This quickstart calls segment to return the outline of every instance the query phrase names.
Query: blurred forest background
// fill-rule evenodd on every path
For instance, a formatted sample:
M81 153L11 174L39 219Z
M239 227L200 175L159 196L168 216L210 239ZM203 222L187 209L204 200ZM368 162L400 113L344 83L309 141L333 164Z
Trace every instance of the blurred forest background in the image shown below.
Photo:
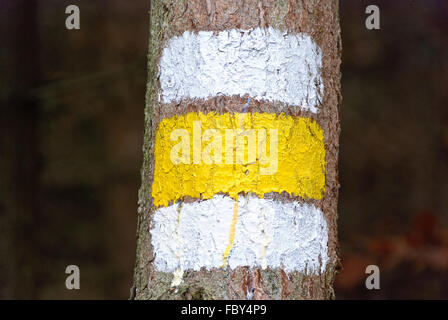
M137 194L140 183L142 152L149 0L76 0L0 0L0 298L61 299L125 299L129 297L135 259ZM342 87L343 103L341 111L339 232L343 268L335 283L337 298L448 298L448 2L444 0L353 1L340 0L340 9L343 43ZM81 30L69 32L65 27L65 7L74 3L81 8ZM81 272L81 291L65 290L65 267L71 264L79 265ZM366 265L377 264L381 270L381 290L368 291L364 286ZM365 7L371 4L379 5L381 12L381 30L370 31L365 28Z

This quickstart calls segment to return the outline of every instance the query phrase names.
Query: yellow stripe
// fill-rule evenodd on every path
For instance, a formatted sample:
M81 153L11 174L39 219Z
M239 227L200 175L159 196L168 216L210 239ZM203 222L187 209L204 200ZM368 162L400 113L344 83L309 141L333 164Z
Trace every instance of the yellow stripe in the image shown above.
M155 207L165 206L186 196L196 198L209 199L219 192L223 192L236 199L240 192L253 192L262 198L268 192L286 193L304 198L321 199L325 191L325 154L323 130L316 121L308 118L262 113L228 113L220 115L213 112L208 114L198 113L191 113L162 120L157 128L155 142L155 164L152 191ZM275 160L275 150L278 154ZM236 137L232 137L232 131Z
M238 201L236 200L234 204L233 211L233 215L229 236L229 243L223 255L223 263L222 268L225 268L227 264L228 258L230 252L233 247L235 236L235 231L238 215Z

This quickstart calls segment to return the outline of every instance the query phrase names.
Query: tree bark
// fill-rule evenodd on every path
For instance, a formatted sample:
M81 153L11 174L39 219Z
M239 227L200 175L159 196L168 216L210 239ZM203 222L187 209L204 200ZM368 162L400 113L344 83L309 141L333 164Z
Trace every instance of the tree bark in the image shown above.
M142 169L142 184L139 194L137 241L137 257L134 275L135 298L141 299L334 299L333 281L339 265L337 236L338 158L339 121L338 112L341 100L340 83L341 42L337 0L291 0L287 1L261 0L193 0L155 0L151 2L150 21L150 35L148 61L148 77L145 114L144 159ZM235 267L224 262L222 267L202 268L198 270L182 268L181 281L174 281L176 276L157 267L157 260L161 255L154 248L152 231L155 227L154 217L162 212L156 211L164 206L155 200L153 193L154 172L157 165L155 158L156 136L161 120L198 112L206 114L213 112L220 115L239 113L261 114L266 113L308 119L316 123L323 133L323 145L325 149L325 163L323 192L321 197L270 190L264 194L255 196L286 205L296 203L313 206L322 212L328 235L325 239L325 249L328 256L324 264L319 254L320 268L311 268L307 261L305 269L291 268L263 263L248 265L241 264ZM298 107L289 101L277 101L267 98L258 98L249 92L245 95L237 94L221 94L207 98L187 97L176 100L164 100L161 84L161 59L164 49L170 45L170 39L184 35L187 30L193 35L201 31L211 31L216 38L223 32L230 30L253 30L258 28L265 31L269 29L280 32L285 38L289 35L300 35L308 37L321 51L321 65L319 65L322 87L315 83L302 83L304 87L317 85L316 113L312 108L304 108L307 102L312 100L309 93ZM180 199L172 199L168 206L173 206L179 200L178 208L182 208L182 204L197 203L208 198L202 195L198 197L186 195ZM239 195L250 193L254 190L244 189ZM189 251L182 254L188 259ZM300 265L301 261L292 261L296 265ZM232 259L231 247L228 259ZM298 94L293 90L292 95Z

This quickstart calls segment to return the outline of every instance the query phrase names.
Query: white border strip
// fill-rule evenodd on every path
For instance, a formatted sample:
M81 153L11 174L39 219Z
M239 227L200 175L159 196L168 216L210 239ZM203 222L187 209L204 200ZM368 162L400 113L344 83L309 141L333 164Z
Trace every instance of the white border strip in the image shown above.
M323 98L324 88L321 72L322 64L322 55L321 50L307 34L291 34L270 28L266 29L256 28L249 30L228 30L220 32L216 35L212 32L206 31L201 31L197 34L186 31L181 36L170 39L162 54L159 67L159 72L161 91L159 99L166 103L174 101L179 101L185 98L195 98L204 99L221 95L238 95L242 96L246 94L258 100L278 101L316 113Z
M168 207L162 207L155 212L151 232L153 245L155 252L155 265L157 270L165 272L174 272L178 279L176 285L180 282L184 270L196 270L223 267L223 256L229 246L229 241L233 222L235 235L227 261L229 267L233 269L239 266L282 268L287 272L296 271L312 273L323 272L329 259L327 251L328 234L326 221L321 210L312 205L295 202L284 203L277 201L249 196L240 197L237 208L238 218L234 220L235 200L227 196L215 195L213 199L191 203L176 204Z

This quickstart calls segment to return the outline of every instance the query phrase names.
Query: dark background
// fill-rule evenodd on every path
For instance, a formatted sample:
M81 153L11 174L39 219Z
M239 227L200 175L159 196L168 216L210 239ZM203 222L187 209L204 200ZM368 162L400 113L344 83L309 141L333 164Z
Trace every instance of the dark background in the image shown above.
M77 0L0 0L0 298L61 299L127 299L131 288L136 242L136 214L142 152L149 0ZM339 233L343 270L336 280L336 298L448 298L448 2L444 0L353 1L340 0L340 9L343 43L342 87L343 101L341 109ZM71 292L65 288L65 267L71 264L79 265L81 272L81 290ZM79 5L81 12L81 30L70 31L65 28L65 7L70 4ZM370 4L379 5L381 13L381 31L365 29L365 8ZM370 291L365 288L365 267L371 264L379 265L381 272L381 289Z

